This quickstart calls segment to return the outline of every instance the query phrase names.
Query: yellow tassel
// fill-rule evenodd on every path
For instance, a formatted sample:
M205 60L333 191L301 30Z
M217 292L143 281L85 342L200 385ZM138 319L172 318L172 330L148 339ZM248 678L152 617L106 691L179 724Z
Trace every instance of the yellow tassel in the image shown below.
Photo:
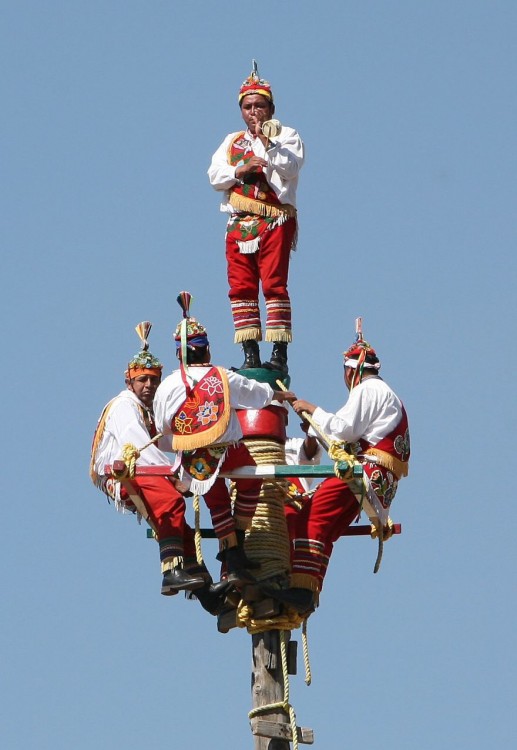
M252 340L257 341L262 341L262 331L260 327L250 327L244 329L236 330L234 337L234 343L238 344L243 342Z
M297 213L296 208L288 204L271 204L244 196L232 191L229 198L229 202L236 211L243 213L247 213L270 218L284 217L285 219L295 217Z
M365 451L365 455L370 455L375 456L378 460L376 463L394 473L397 479L408 476L408 462L404 462L386 452L376 448L370 448Z
M219 540L219 551L223 551L229 548L237 547L237 537L235 533L236 532L232 532L225 537L220 539Z
M265 340L266 342L273 343L277 342L280 343L292 343L292 331L285 329L266 329Z
M319 590L319 583L317 578L311 575L302 573L293 573L291 576L291 587L296 588L302 588L307 589L318 594Z

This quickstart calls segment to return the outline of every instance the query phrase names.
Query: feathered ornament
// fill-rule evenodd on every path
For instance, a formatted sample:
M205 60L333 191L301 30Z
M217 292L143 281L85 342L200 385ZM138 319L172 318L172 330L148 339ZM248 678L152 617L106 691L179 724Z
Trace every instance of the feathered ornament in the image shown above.
M188 378L187 355L187 332L188 320L190 316L190 305L192 301L192 296L188 291L183 291L178 294L176 299L182 310L183 314L183 318L180 325L180 345L181 349L180 368L182 379L188 394L191 392L192 388Z
M187 362L187 328L190 311L190 305L192 301L192 295L186 291L181 291L177 297L177 301L181 308L183 313L183 318L180 326L181 330L180 334L181 338L181 356L182 370Z
M137 354L132 359L128 365L125 375L129 376L130 370L139 369L137 370L148 369L152 369L161 370L163 366L159 360L149 351L148 337L152 327L152 323L148 321L143 321L136 326L135 330L141 342L141 348Z
M138 324L135 328L135 330L140 339L142 343L142 351L147 351L149 347L148 340L147 340L152 327L152 323L148 321L143 321Z
M192 295L186 291L181 291L177 297L177 301L181 308L183 312L183 317L188 319L190 310L190 306L192 299Z

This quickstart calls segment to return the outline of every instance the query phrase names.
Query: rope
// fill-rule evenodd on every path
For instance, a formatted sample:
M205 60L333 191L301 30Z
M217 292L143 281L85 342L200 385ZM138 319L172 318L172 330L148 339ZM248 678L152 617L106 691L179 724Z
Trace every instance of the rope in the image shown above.
M133 445L128 443L123 446L122 453L122 459L126 466L126 472L122 478L128 477L132 479L135 475L136 462L140 455L140 451Z
M285 501L287 489L287 481L263 480L251 526L246 536L245 545L246 554L251 560L259 562L261 566L257 576L259 580L286 575L290 569L290 546L285 511ZM285 465L285 450L284 445L273 440L245 439L244 442L257 465L266 464Z
M283 700L278 702L258 707L249 712L248 717L251 719L258 715L277 710L282 710L288 715L291 729L293 750L298 750L298 737L295 711L289 701L289 678L287 662L287 639L286 630L280 630L280 643L281 661L284 689L284 693Z
M312 676L310 666L308 645L307 628L308 618L305 618L303 622L302 629L302 645L304 662L305 670L305 682L308 687L312 681Z
M301 414L304 420L307 421L328 447L327 451L331 459L335 462L334 471L336 476L344 481L351 479L353 476L353 467L356 465L362 465L354 455L347 452L344 448L344 443L333 440L326 435L319 425L308 412L302 410ZM347 469L343 471L339 469L338 462L346 461L348 465ZM288 390L281 380L277 380L276 382L280 389L284 391Z
M122 452L122 459L126 465L127 471L122 474L113 475L118 479L133 478L135 475L136 462L143 451L163 436L162 433L157 433L154 437L139 449L132 444L128 443L123 445Z
M204 563L204 560L202 552L202 539L200 525L200 496L196 494L193 497L193 506L195 518L195 541L196 559L198 564L201 565Z

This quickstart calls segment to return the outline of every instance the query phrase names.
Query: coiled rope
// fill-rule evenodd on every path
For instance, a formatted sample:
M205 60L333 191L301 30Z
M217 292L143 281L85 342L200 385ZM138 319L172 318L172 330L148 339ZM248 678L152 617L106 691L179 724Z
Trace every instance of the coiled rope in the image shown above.
M257 575L258 580L269 579L276 576L286 576L290 570L290 545L285 510L285 501L288 483L284 481L264 479L262 483L252 523L245 540L245 552L251 560L259 562L261 567ZM257 465L266 464L280 465L285 464L285 446L272 439L243 439L246 446Z

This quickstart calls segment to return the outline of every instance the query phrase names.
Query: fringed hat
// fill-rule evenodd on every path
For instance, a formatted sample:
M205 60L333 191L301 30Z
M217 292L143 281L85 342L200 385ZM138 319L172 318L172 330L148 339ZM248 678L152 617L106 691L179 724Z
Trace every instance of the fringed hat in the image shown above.
M148 374L160 377L162 373L163 366L160 361L149 352L148 336L152 327L152 323L145 321L138 324L135 328L135 330L140 339L142 345L141 349L132 359L129 363L125 372L125 377L129 379L133 379L141 375Z
M381 365L374 349L368 342L364 340L362 330L362 318L356 318L356 340L352 346L344 352L344 366L355 369L351 384L351 389L356 385L362 381L364 369L378 371Z
M259 94L263 96L273 103L273 95L270 83L265 80L260 78L259 75L256 61L252 59L252 71L248 77L241 86L238 96L238 103L241 104L242 100L246 95L253 94Z

